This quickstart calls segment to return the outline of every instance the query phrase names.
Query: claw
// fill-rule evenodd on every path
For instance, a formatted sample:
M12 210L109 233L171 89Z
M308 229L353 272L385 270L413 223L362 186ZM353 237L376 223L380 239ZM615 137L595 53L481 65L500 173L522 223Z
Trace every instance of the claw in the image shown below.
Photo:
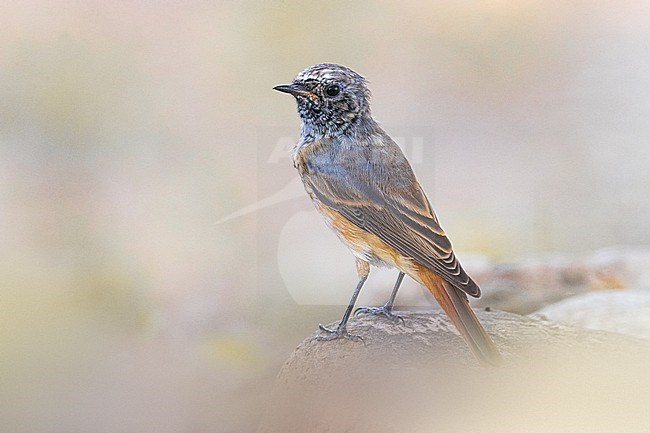
M402 325L405 325L405 322L402 316L393 313L392 308L388 308L385 306L380 307L360 307L355 310L354 315L355 317L360 314L365 314L382 315L387 318L394 322L401 321Z
M360 335L352 334L348 332L346 326L340 326L335 329L332 329L319 324L319 329L322 331L327 333L327 335L323 335L316 337L317 340L322 341L329 341L334 340L340 338L345 338L351 341L361 341L365 346L365 341Z

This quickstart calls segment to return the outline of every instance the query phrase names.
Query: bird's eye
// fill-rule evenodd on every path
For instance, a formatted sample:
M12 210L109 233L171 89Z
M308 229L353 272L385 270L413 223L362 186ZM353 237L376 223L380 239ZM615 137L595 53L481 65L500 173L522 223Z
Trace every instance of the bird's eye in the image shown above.
M325 92L328 96L333 97L337 96L340 92L340 88L338 85L334 84L329 86L325 89Z

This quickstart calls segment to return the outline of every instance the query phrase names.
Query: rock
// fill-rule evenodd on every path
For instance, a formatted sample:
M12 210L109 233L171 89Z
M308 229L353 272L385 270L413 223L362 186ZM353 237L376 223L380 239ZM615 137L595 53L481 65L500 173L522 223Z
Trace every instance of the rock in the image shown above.
M641 338L650 339L650 291L642 290L615 290L586 293L569 298L548 306L530 316L541 318L589 329L609 331L633 336Z
M621 247L604 249L579 256L556 255L526 259L508 263L485 263L476 259L467 261L466 268L481 287L483 294L481 298L473 302L474 307L490 307L520 314L529 314L563 299L579 294L594 291L620 289L633 289L650 290L650 247Z
M497 368L481 368L443 312L401 312L406 324L396 323L377 316L363 316L350 321L349 331L363 336L365 343L347 340L317 341L318 331L307 338L287 360L279 373L268 409L259 431L288 433L353 432L373 433L442 432L568 431L575 432L647 431L650 421L650 375L647 370L650 353L650 342L607 332L586 330L502 312L479 311L478 316L504 355L504 366Z

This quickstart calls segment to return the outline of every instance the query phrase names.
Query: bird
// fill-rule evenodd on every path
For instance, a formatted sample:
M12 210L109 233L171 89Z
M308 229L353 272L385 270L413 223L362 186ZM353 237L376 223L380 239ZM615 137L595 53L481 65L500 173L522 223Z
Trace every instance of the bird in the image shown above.
M370 92L365 78L351 69L334 63L319 63L301 71L290 84L274 86L274 90L292 95L297 103L297 111L302 122L300 138L292 151L293 162L308 195L327 225L351 251L355 258L358 282L344 314L336 329L319 325L321 332L320 340L331 340L343 337L352 340L364 340L361 336L348 332L347 325L362 287L369 275L371 266L395 268L400 271L389 300L381 308L362 307L356 314L381 314L392 319L401 319L392 311L395 298L405 274L427 287L464 339L480 363L484 365L499 365L502 358L494 342L482 326L468 302L468 296L480 297L480 288L464 270L453 252L452 246L410 164L400 148L372 117L370 103Z

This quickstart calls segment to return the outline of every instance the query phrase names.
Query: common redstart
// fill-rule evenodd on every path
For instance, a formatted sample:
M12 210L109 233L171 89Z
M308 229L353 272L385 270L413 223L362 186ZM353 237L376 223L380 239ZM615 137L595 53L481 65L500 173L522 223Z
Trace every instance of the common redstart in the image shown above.
M469 305L467 296L480 297L480 288L466 273L455 256L452 247L410 165L400 148L371 116L369 91L364 78L349 68L334 64L318 64L301 71L291 84L275 86L275 90L294 95L302 122L301 138L293 150L293 160L310 198L329 226L355 256L359 281L341 321L336 329L319 326L325 334L320 339L327 340L343 337L358 341L359 336L348 333L346 326L361 289L369 274L370 265L397 268L400 272L389 301L381 308L361 308L358 313L378 313L394 319L393 303L404 274L426 286L462 335L474 354L482 363L496 365L502 360L498 350Z

